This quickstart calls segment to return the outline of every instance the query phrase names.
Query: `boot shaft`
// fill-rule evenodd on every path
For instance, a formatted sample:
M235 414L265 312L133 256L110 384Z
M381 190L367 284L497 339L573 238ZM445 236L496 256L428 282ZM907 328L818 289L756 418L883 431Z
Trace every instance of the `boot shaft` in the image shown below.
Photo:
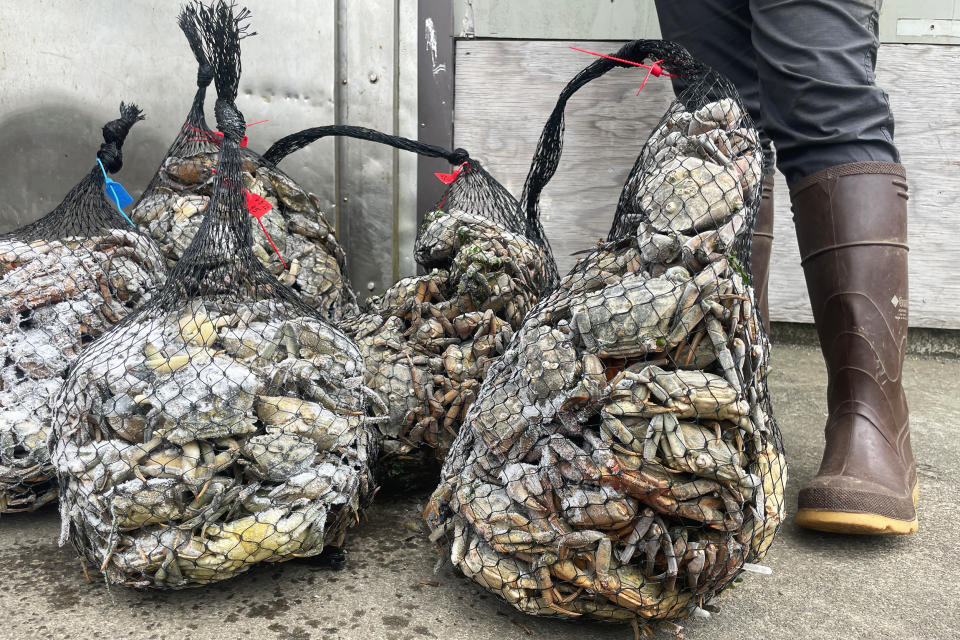
M906 346L908 316L907 239L907 188L903 166L889 163L853 163L824 170L798 182L791 190L795 223L803 266L822 349L831 380L844 374L859 376L865 373L882 385L900 388L900 374ZM835 384L831 384L831 406L849 394Z
M763 177L761 193L761 199L754 228L754 234L751 249L751 267L756 298L762 322L768 334L770 329L768 297L769 268L773 239L774 201L773 197L774 185L774 177L771 173Z
M873 495L878 500L889 502L897 518L913 509L908 493L915 482L915 467L910 443L908 409L901 378L907 335L908 309L907 187L902 166L888 163L857 163L833 167L803 179L792 187L791 194L799 247L816 326L828 372L828 413L825 454L813 488L807 489L803 499L812 504L818 500L815 490L840 495Z

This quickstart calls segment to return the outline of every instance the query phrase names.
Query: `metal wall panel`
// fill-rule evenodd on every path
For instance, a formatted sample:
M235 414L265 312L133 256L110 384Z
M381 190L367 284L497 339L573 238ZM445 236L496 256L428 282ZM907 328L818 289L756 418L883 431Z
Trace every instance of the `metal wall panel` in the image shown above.
M419 13L417 0L400 0L398 57L399 63L399 74L396 80L398 107L395 111L399 135L412 139L418 139L418 35ZM415 154L398 152L398 171L396 181L399 189L397 219L398 246L399 254L396 260L400 277L415 274L417 269L413 254L413 248L418 228L418 217L421 213L418 204L418 158Z
M882 42L941 44L960 44L960 0L885 0L880 17L880 33Z
M196 63L176 22L179 4L137 0L102 2L3 2L0 41L4 44L0 59L0 147L6 151L0 158L0 229L11 229L48 212L90 167L100 143L100 126L116 116L120 100L137 102L149 118L133 129L124 148L125 165L118 177L135 197L145 186L187 114L195 89ZM307 126L333 121L333 0L285 0L280 6L267 0L247 1L253 13L253 29L259 33L243 42L243 73L238 104L248 121L270 120L250 129L250 147L263 152L276 137ZM329 151L309 149L292 156L283 167L310 189L332 204L333 168ZM215 91L211 85L208 103L211 123Z
M419 31L418 66L420 82L418 89L418 112L419 140L446 148L453 148L454 86L455 73L454 64L454 27L451 0L418 0L419 10ZM437 172L449 172L448 162L444 159L420 157L418 161L418 212L421 217L441 199L444 187L433 175Z
M66 0L26 2L0 0L0 150L0 232L13 229L48 212L91 166L100 143L100 126L116 116L120 100L137 102L149 118L132 130L124 149L125 166L118 178L136 198L147 183L186 115L195 90L196 63L175 21L180 3L143 0L70 2ZM253 11L252 30L259 33L243 42L243 68L238 105L249 122L270 119L250 129L250 147L262 152L277 138L303 128L340 122L416 137L416 0L247 0L241 3ZM412 245L416 224L416 160L394 157L393 152L369 143L346 143L338 158L333 140L322 140L290 156L281 167L322 200L332 221L337 217L336 189L341 186L341 227L355 285L362 291L371 280L377 289L390 284L397 273L413 273ZM211 124L215 90L211 86L208 112ZM338 76L336 43L342 46Z
M339 164L341 170L339 200L341 233L345 246L349 247L348 266L355 286L362 291L380 291L393 273L394 194L393 189L394 156L392 148L364 141L344 139ZM341 23L341 45L337 55L341 98L337 105L339 122L368 127L392 133L393 121L395 68L393 54L396 13L394 0L383 0L375 3L338 0L338 19Z

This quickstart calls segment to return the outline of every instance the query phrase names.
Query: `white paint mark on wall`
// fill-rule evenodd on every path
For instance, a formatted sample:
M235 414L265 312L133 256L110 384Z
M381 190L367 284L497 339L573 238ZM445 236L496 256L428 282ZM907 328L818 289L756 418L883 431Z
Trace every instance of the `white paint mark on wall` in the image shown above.
M427 17L424 22L425 34L425 46L431 56L431 61L432 73L435 77L439 73L447 71L444 63L437 63L438 51L436 32L432 18Z

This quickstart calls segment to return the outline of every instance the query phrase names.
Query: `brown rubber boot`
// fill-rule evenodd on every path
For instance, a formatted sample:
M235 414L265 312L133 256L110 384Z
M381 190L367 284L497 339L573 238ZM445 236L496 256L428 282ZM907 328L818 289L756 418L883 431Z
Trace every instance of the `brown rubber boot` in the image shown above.
M904 167L894 163L864 162L835 166L804 178L791 188L791 198L804 272L820 342L828 373L828 412L825 453L817 476L799 492L798 525L823 531L863 534L903 534L917 532L915 464L910 443L908 409L900 378L907 335L907 189Z
M761 319L763 325L769 336L770 324L768 306L768 286L769 268L773 239L774 203L773 199L774 175L770 174L763 177L761 193L761 199L755 224L754 236L751 249L751 266L754 288Z

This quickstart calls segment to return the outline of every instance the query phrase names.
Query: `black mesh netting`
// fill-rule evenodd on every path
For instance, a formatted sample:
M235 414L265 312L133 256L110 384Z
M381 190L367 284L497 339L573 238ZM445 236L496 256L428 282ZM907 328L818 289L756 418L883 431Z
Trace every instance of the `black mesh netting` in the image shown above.
M176 588L205 584L234 576L261 562L275 562L318 554L326 546L338 547L372 492L371 466L375 452L362 359L355 343L329 324L263 266L254 252L244 191L241 141L245 124L234 104L240 67L240 41L248 14L220 0L209 7L197 5L192 18L201 32L219 96L216 105L217 122L224 139L203 223L162 289L150 301L87 348L76 363L58 399L50 442L51 456L60 484L62 535L112 583L141 587Z
M770 345L755 311L754 294L746 272L753 223L759 201L761 158L756 131L732 85L671 43L637 40L612 55L637 62L661 60L664 70L682 77L687 84L648 140L624 188L610 238L581 259L555 290L531 311L502 356L488 371L443 467L441 481L424 512L435 540L444 541L445 555L458 570L526 613L572 618L583 616L643 624L683 617L702 610L745 569L762 560L784 516L785 459L766 388ZM525 188L525 211L537 212L539 195L559 163L565 101L589 80L622 63L601 58L569 83L545 128Z
M435 466L443 461L492 362L501 355L525 316L557 280L555 263L538 221L528 227L520 216L516 200L474 160L469 160L436 209L427 214L415 245L415 258L426 274L401 279L380 298L370 301L370 312L355 334L364 356L372 385L386 402L391 420L380 427L383 434L381 468L387 477L413 477L426 470L435 478Z
M357 340L366 365L367 383L386 403L389 420L379 425L383 443L380 469L387 480L415 481L433 473L444 457L491 363L500 355L527 313L558 281L555 263L537 214L525 218L515 198L463 149L453 151L359 127L330 126L310 129L277 142L264 156L274 162L313 141L328 135L348 136L385 144L427 156L445 158L456 167L449 186L435 211L428 213L415 245L415 257L425 274L401 279L380 296L369 299L365 313L346 320L341 327Z
M243 183L248 192L266 201L272 207L258 220L251 216L248 223L253 227L254 253L266 268L327 318L336 319L356 311L356 296L347 277L344 253L321 209L319 199L302 188L272 162L244 146L241 150ZM182 257L202 222L202 213L211 196L222 137L208 128L204 116L204 97L213 75L193 19L196 9L187 5L180 14L180 25L198 62L197 89L188 117L153 178L133 210L131 217L155 239L171 267ZM270 237L260 228L261 223Z
M103 126L103 143L92 168L53 211L37 221L0 237L0 513L33 510L57 497L46 445L54 399L62 385L68 369L85 345L145 301L162 282L166 272L162 258L152 240L133 229L106 191L108 173L114 173L122 167L121 147L129 130L142 117L137 106L120 104L121 117Z

